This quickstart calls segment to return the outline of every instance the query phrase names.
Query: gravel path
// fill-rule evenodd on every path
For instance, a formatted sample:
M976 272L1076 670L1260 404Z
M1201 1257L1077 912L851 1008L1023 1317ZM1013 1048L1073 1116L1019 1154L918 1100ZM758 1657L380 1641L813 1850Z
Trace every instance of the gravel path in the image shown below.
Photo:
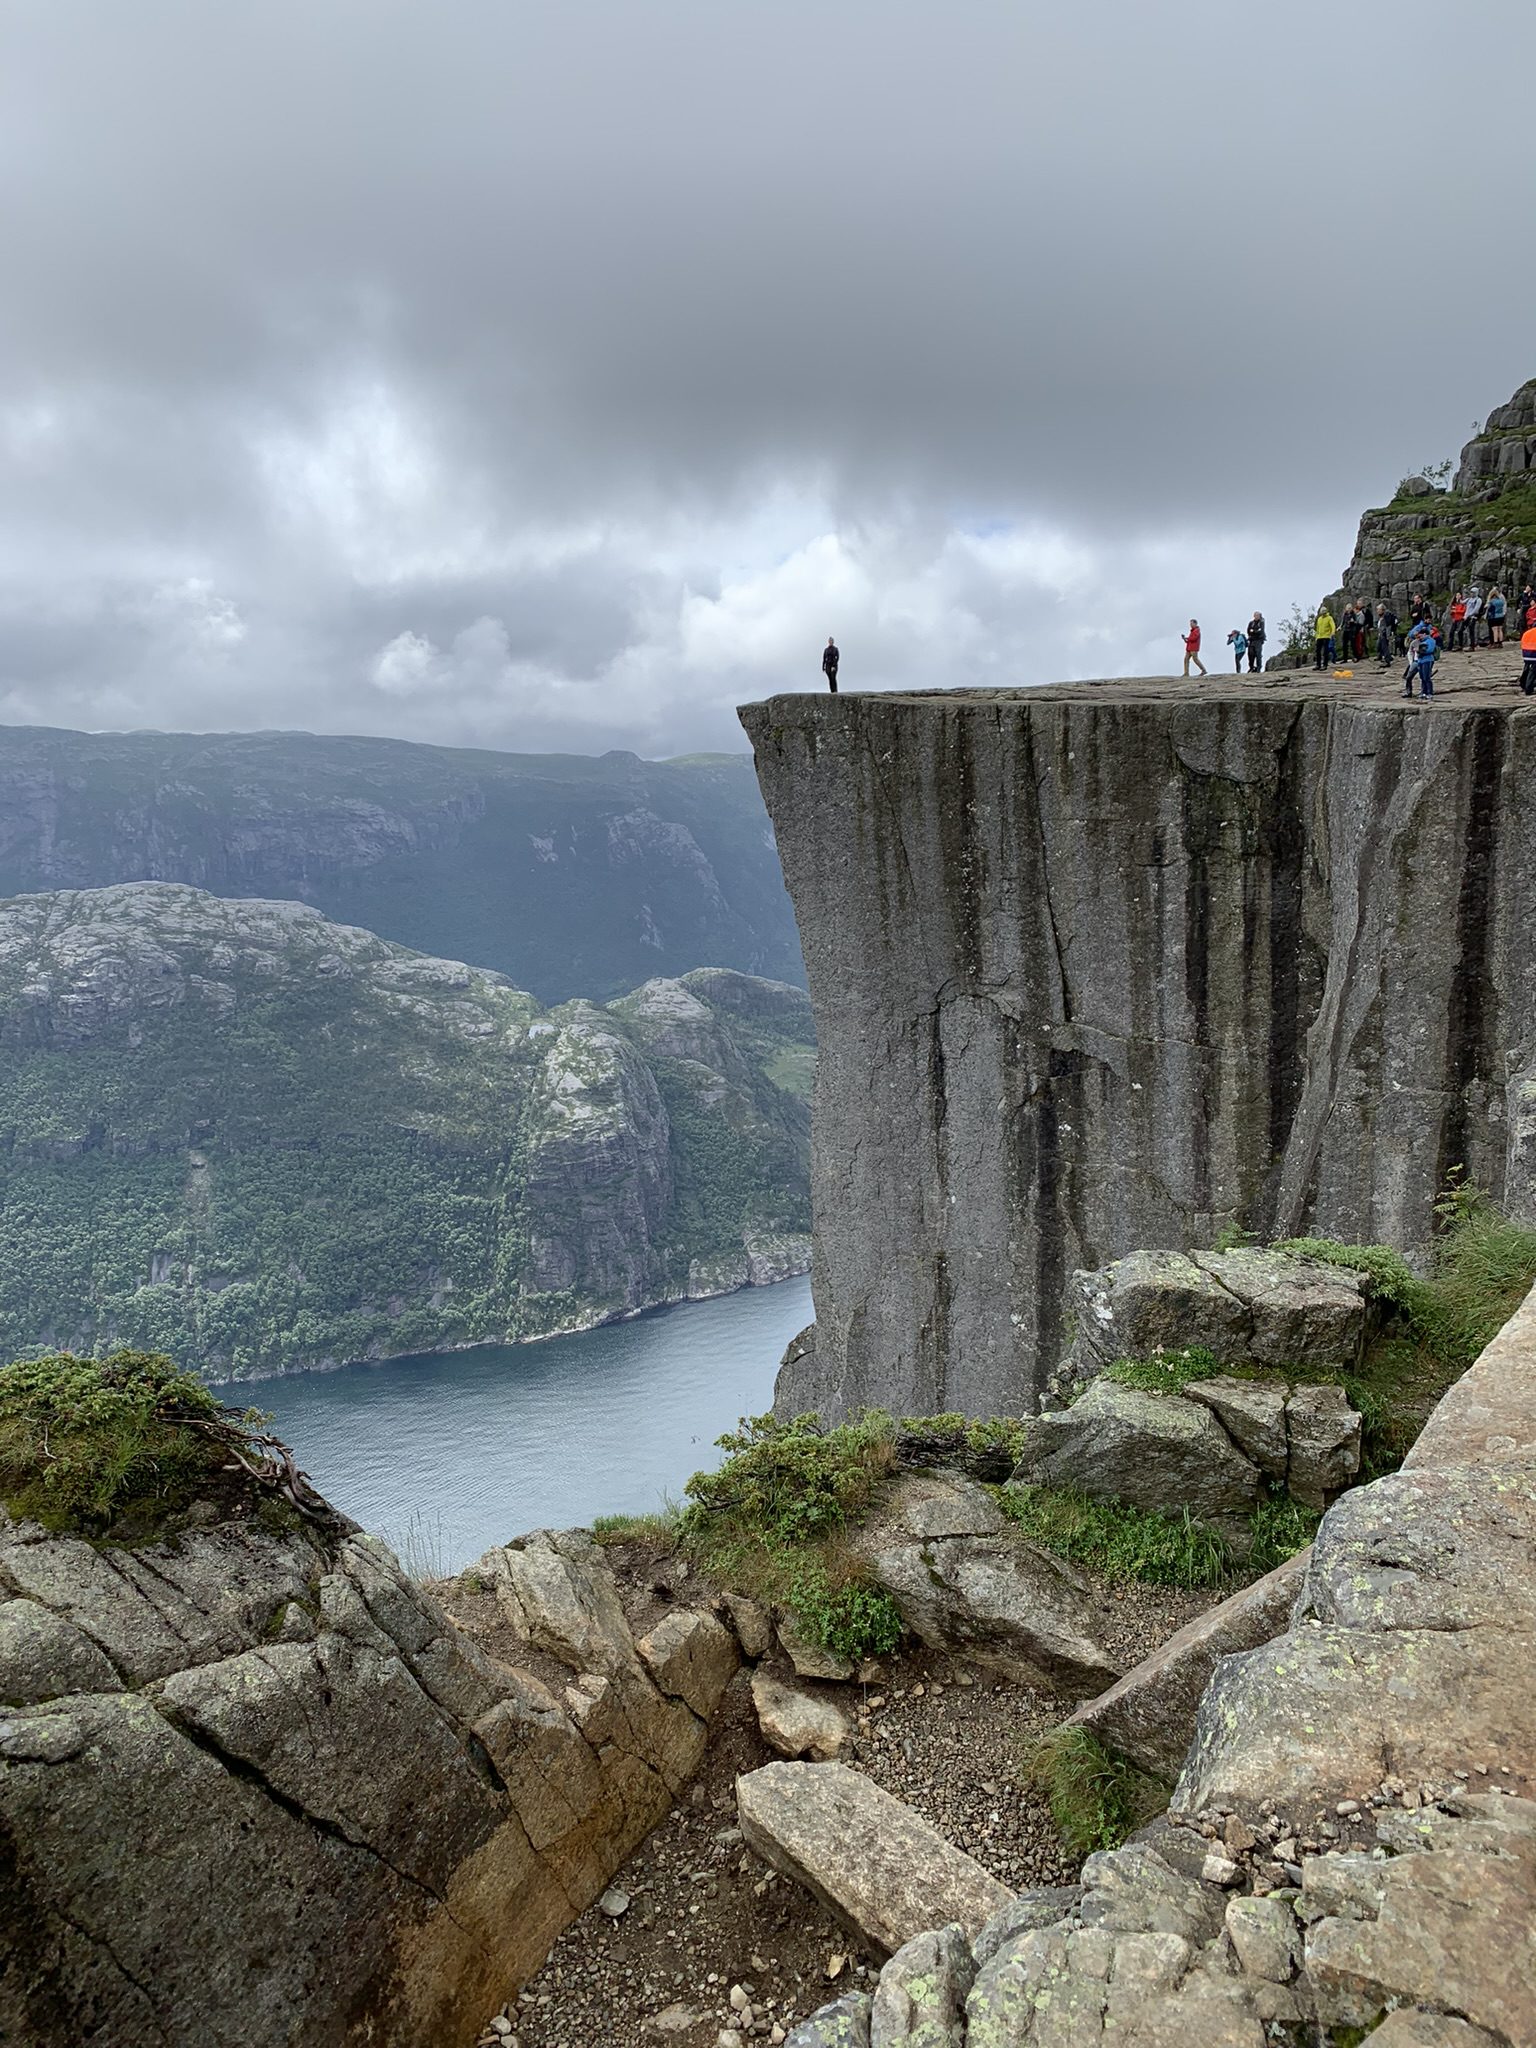
M829 1997L878 1975L879 1958L864 1951L801 1888L776 1876L744 1847L736 1823L734 1785L737 1775L773 1759L761 1741L743 1672L726 1697L701 1774L687 1799L617 1873L607 1898L617 1917L596 1904L572 1924L501 2024L511 2031L497 2038L521 2048L657 2048L713 2048L722 2029L771 2044ZM880 1681L862 1686L805 1686L836 1700L857 1722L857 1740L844 1760L908 1802L1013 1889L1071 1881L1078 1866L1059 1841L1043 1799L1017 1784L1018 1763L1031 1738L1059 1722L1072 1703L937 1654L921 1652L885 1661ZM1105 1592L1118 1620L1107 1641L1121 1662L1134 1663L1219 1596L1135 1586ZM644 1558L631 1586L653 1565Z

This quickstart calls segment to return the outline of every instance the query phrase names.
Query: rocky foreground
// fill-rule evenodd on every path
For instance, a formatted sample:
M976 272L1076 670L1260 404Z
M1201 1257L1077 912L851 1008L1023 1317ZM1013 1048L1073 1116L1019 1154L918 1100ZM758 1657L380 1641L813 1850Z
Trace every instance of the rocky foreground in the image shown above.
M1056 1891L1020 1895L978 1927L964 1912L946 1912L895 1951L873 1991L847 1994L789 2037L793 2048L887 2048L917 2042L953 2048L1099 2048L1110 2039L1129 2048L1265 2048L1265 2043L1378 2040L1395 2048L1522 2048L1536 2039L1536 1727L1528 1677L1536 1644L1536 1296L1532 1297L1436 1411L1401 1472L1344 1495L1322 1522L1287 1630L1261 1646L1221 1660L1203 1694L1168 1817L1126 1848L1089 1857L1070 1903ZM836 1816L842 1793L809 1772L790 1818L780 1788L764 1842L779 1859L804 1854L808 1809ZM1162 1683L1156 1658L1143 1676L1150 1693ZM935 1903L954 1897L941 1875Z

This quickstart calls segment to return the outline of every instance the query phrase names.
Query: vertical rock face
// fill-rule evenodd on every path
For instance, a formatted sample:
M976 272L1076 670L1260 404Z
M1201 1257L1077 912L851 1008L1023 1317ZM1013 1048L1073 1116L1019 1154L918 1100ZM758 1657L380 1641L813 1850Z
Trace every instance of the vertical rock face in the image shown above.
M1519 1212L1536 1206L1536 715L1475 691L1432 709L1339 699L1336 690L1130 684L995 693L781 698L743 710L800 924L820 1047L813 1143L817 1330L781 1383L780 1402L836 1415L870 1402L910 1411L1028 1412L1069 1337L1061 1312L1069 1274L1143 1245L1191 1246L1234 1222L1267 1235L1311 1229L1410 1245L1427 1235L1434 1192L1447 1168L1461 1163Z

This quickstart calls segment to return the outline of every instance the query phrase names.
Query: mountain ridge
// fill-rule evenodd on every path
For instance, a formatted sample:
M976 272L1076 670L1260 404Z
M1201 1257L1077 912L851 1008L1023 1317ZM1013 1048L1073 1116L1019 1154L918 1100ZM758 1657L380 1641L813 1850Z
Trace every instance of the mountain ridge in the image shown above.
M223 899L181 884L146 881L0 901L0 1345L10 1351L123 1342L164 1350L221 1377L545 1335L802 1269L805 1259L809 1076L813 1054L807 997L794 987L715 968L650 980L610 1008L580 999L547 1009L495 971L412 951L290 900Z
M579 995L604 1000L655 976L711 965L802 983L798 942L767 818L747 755L694 756L654 763L617 749L601 756L514 754L389 739L283 733L85 733L52 727L0 726L0 896L146 880L181 882L227 897L295 899L400 943L500 971L547 1003Z

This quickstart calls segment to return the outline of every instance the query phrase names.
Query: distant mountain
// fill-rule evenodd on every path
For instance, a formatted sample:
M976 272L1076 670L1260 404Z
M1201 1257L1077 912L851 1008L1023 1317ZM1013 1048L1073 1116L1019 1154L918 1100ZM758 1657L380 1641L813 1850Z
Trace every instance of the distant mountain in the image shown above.
M0 901L0 1359L28 1349L125 1341L235 1376L552 1331L801 1269L808 1250L808 1096L814 1056L809 1001L799 988L714 968L652 981L606 1008L579 1000L549 1010L493 972L415 953L291 902L223 900L181 885L142 883Z
M0 727L0 895L155 879L183 882L228 897L296 899L401 943L500 971L546 1003L581 996L602 1000L651 977L718 965L800 984L803 980L796 930L749 757L717 754L656 763L617 751L594 758L441 748L388 740L287 734L87 734L43 728Z

